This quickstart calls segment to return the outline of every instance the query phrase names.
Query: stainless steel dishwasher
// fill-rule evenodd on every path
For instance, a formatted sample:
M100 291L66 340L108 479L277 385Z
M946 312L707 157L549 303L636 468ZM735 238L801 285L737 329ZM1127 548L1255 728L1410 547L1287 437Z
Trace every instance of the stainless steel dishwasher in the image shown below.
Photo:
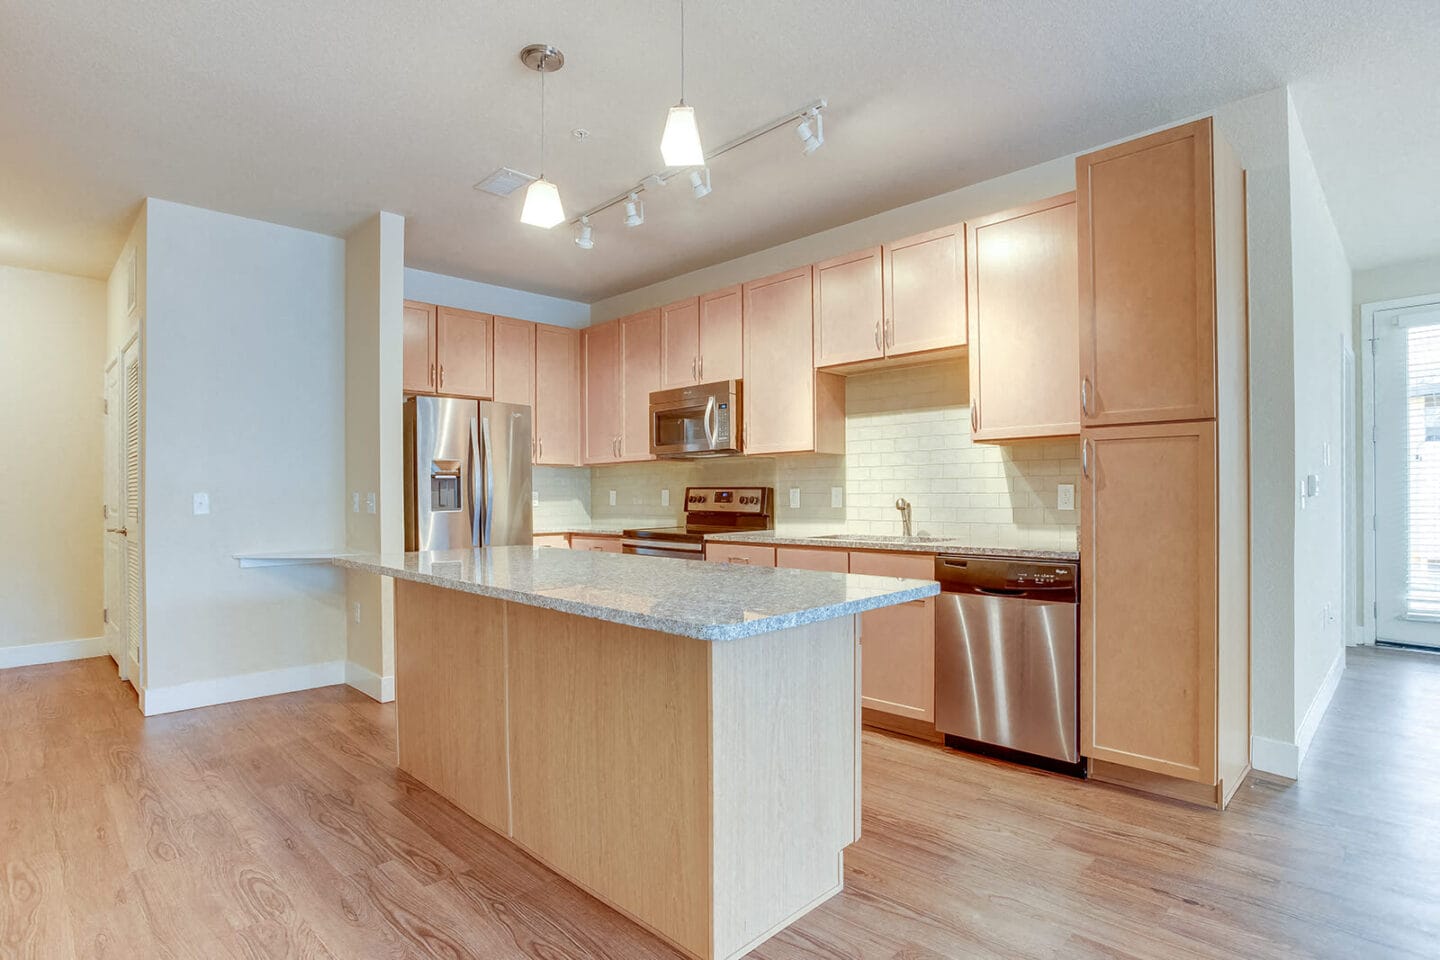
M1078 747L1078 564L985 556L941 554L936 559L935 576L941 585L936 618L936 725L949 746L1080 776L1086 772Z

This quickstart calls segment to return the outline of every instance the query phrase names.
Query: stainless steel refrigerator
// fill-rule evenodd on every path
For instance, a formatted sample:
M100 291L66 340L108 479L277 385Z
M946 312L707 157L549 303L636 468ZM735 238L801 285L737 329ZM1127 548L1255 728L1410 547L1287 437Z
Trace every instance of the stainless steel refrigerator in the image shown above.
M527 406L441 397L413 397L405 401L404 416L406 524L406 551L423 551L485 546L530 545L533 537L532 510L531 408Z

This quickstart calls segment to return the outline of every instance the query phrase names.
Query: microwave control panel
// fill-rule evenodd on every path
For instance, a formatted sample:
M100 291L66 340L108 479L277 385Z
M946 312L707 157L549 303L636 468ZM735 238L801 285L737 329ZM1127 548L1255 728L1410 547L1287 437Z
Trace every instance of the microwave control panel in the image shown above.
M737 513L767 515L772 512L773 488L727 488L691 487L686 489L685 508L687 513Z

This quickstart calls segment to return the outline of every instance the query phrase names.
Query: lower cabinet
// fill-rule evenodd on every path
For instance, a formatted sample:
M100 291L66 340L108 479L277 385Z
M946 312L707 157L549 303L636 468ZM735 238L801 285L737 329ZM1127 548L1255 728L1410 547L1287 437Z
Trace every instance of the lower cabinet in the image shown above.
M571 535L569 546L573 550L599 552L622 553L623 549L621 541L618 537L606 537Z
M775 547L738 544L707 544L705 548L706 560L714 562L771 567L776 566L776 551Z
M569 535L563 534L541 534L533 536L533 546L538 547L569 548Z
M849 554L844 550L823 548L782 546L776 548L776 566L781 568L802 569L815 571L849 573Z
M935 601L933 597L862 614L862 704L865 708L915 720L934 723ZM849 556L849 573L930 580L934 575L934 555L898 554L851 552Z

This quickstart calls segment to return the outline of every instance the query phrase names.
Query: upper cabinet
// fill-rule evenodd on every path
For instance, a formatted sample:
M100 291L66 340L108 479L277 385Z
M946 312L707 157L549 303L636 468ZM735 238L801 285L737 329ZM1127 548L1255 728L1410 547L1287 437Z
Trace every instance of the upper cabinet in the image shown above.
M493 399L498 402L533 405L535 401L535 359L536 325L527 321L495 316L493 330Z
M815 366L822 367L877 359L883 356L886 335L882 261L882 248L878 246L818 263L814 266Z
M1205 119L1090 154L1077 160L1082 421L1088 426L1210 419L1215 416L1215 311L1214 206L1211 122Z
M436 388L436 309L434 305L406 300L403 313L402 382L404 393L434 393Z
M620 458L627 461L651 459L649 439L649 401L651 393L661 388L662 375L661 310L653 309L623 318L619 323L621 331L621 384L624 398L620 450Z
M745 392L743 398L743 441L745 453L844 452L844 380L832 375L813 371L813 308L812 269L807 266L743 284Z
M1075 197L1072 193L967 222L969 362L972 433L975 441L1001 441L1080 434L1077 227Z
M667 388L685 386L700 382L698 371L700 348L700 310L698 298L689 298L666 306L661 309L662 323L662 386Z
M582 458L584 463L592 464L618 462L621 458L621 438L623 431L623 407L621 361L621 329L618 320L585 328L582 332L583 398L584 417Z
M887 356L892 356L959 347L966 345L966 302L965 293L966 251L963 227L955 225L887 244L883 247L888 330L884 331Z
M662 346L661 388L681 387L704 382L742 378L742 298L740 286L736 285L695 298L689 298L661 308Z
M488 399L493 396L492 335L493 319L492 315L440 306L437 314L438 334L437 362L438 366L437 389L440 394Z
M649 394L660 388L662 360L661 310L653 309L585 329L582 334L584 365L584 406L585 414L583 463L600 464L652 459L649 450Z
M581 392L580 331L552 325L536 325L534 329L535 382L533 419L536 445L534 463L541 465L577 465L581 463L581 433L582 417Z

